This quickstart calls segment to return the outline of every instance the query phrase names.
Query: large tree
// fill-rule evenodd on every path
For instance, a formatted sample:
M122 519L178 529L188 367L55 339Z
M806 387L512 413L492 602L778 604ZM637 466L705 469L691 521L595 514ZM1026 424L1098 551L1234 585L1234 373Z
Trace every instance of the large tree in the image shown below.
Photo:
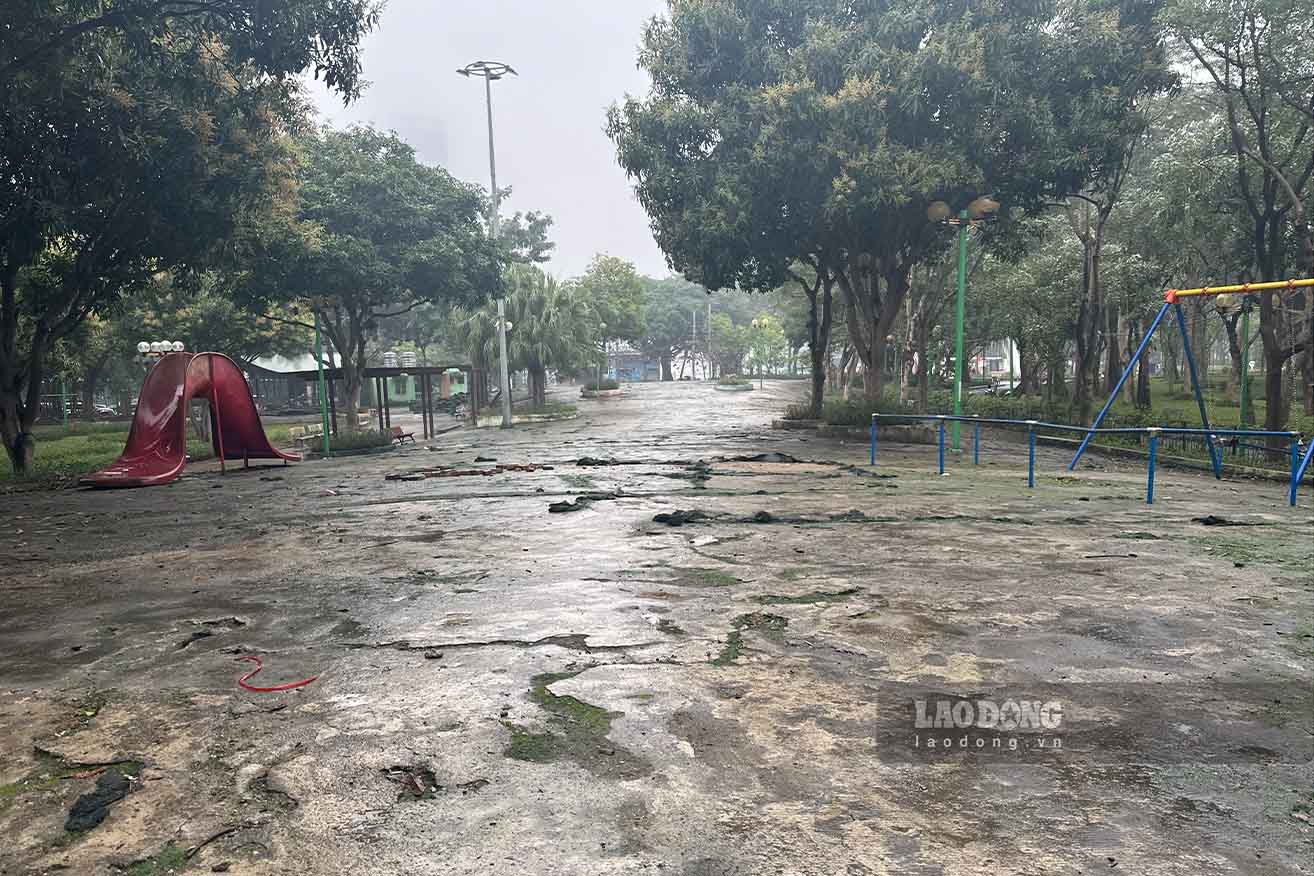
M289 76L321 37L299 30L263 33L259 51L222 17L208 19L206 26L173 30L172 17L152 18L144 30L116 17L118 3L8 3L0 33L0 199L0 434L15 470L26 470L35 451L32 433L46 360L55 346L95 313L111 313L125 296L146 287L158 271L197 271L227 256L245 224L260 221L289 191L291 159L285 136L301 119L300 85ZM341 44L332 80L350 95L355 51ZM359 33L369 26L368 16L353 25Z
M369 339L382 321L405 314L425 304L477 304L500 291L500 249L484 232L480 219L486 204L478 188L455 180L447 171L418 162L413 148L394 135L365 126L343 130L323 129L301 141L299 220L273 229L261 243L262 254L237 281L242 293L258 300L301 302L318 316L323 330L341 357L346 406L353 410L359 405ZM355 428L355 417L347 418L348 428Z
M650 95L612 108L608 129L672 266L712 288L735 285L759 290L779 285L795 261L810 266L823 287L838 286L852 342L867 370L867 396L879 396L885 341L908 289L908 275L917 262L944 245L947 234L927 217L928 206L940 199L959 208L989 192L1012 209L1034 209L1079 190L1118 154L1123 124L1141 94L1166 82L1157 33L1148 23L1157 3L1078 0L1043 3L922 2L878 0L839 4L825 0L680 0L648 27L639 62L653 77Z
M346 99L354 98L362 87L359 43L377 22L383 4L377 0L111 0L7 0L0 15L0 79L14 82L59 69L65 58L100 48L106 38L115 44L129 46L135 57L157 59L194 47L221 41L224 62L237 68L251 67L264 76L287 79L307 70Z
M644 318L645 332L638 343L645 355L658 359L662 381L674 380L673 361L679 351L693 349L695 315L706 312L707 290L676 276L660 280L650 280L647 285Z
M1171 0L1163 14L1190 59L1212 85L1225 122L1240 204L1248 218L1251 263L1241 276L1255 280L1281 280L1296 272L1314 276L1314 238L1309 201L1314 168L1314 66L1309 41L1314 35L1314 8L1305 0ZM1305 295L1301 318L1284 312L1284 298L1272 291L1259 296L1260 326L1265 362L1266 430L1282 431L1288 422L1282 369L1293 356L1300 355L1306 382L1305 409L1314 413L1314 296Z

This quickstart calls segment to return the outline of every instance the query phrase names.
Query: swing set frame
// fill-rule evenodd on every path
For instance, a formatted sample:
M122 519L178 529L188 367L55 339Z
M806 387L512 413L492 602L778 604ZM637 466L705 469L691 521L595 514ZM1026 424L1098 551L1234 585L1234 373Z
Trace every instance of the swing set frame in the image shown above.
M1179 301L1185 298L1216 296L1226 294L1241 294L1279 292L1292 292L1301 288L1314 290L1314 278L1183 289L1168 289L1164 295L1164 303L1152 321L1138 347L1082 441L1067 469L1074 471L1092 439L1111 409L1118 395L1145 353L1154 334L1171 310L1181 332L1191 386L1196 400L1215 477L1221 480L1222 462L1216 438L1217 433L1210 424L1191 346L1185 318ZM1297 487L1311 463L1311 458L1314 454L1314 441L1311 441L1293 474L1290 488L1293 505Z

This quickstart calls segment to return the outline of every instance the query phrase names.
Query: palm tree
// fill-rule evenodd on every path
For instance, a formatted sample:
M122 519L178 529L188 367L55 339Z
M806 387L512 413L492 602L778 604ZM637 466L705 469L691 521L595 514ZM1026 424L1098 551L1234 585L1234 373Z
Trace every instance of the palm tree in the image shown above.
M535 266L516 265L507 278L510 291L506 303L506 316L512 327L508 334L508 351L511 370L525 369L529 374L531 401L534 407L542 407L546 402L547 371L583 368L597 352L597 324L592 309L571 287L562 285ZM496 308L491 304L475 311L454 311L458 337L476 362L494 361L497 355Z

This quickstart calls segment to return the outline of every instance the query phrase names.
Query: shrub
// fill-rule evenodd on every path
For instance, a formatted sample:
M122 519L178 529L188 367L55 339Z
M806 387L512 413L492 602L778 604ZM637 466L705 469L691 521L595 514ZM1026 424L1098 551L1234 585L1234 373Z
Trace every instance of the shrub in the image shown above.
M374 430L367 430L354 433L340 431L339 435L330 438L330 446L333 451L343 451L387 446L391 444L393 440L390 434Z
M620 389L620 383L616 379L607 378L600 381L590 381L584 384L585 391L608 391Z
M718 379L718 385L725 386L738 386L751 385L751 380L738 375L724 375Z

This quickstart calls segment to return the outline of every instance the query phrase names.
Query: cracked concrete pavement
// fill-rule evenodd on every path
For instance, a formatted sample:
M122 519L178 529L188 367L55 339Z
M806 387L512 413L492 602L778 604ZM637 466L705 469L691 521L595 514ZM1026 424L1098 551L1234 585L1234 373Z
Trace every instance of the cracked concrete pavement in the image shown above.
M0 873L150 874L218 869L245 874L950 874L980 873L1306 874L1314 871L1314 695L1314 522L1309 491L1289 510L1276 483L1216 482L1194 472L1161 471L1155 507L1143 505L1141 468L1098 458L1068 477L1057 452L1042 451L1038 488L1027 491L1018 444L993 435L979 469L954 460L948 477L935 476L933 448L886 444L877 470L866 466L866 446L768 427L803 385L769 382L764 390L731 395L694 383L631 385L623 398L581 403L579 419L499 430L458 430L412 450L221 475L202 468L168 488L0 496L11 534L0 570ZM927 697L1061 700L1063 750L913 751L912 701ZM68 810L106 775L127 775L130 789L92 830L66 832ZM244 654L262 658L264 686L318 676L299 690L260 694L238 689ZM542 468L483 476L386 479L441 468L489 468L479 457ZM1192 520L1210 513L1253 526L1207 527ZM579 511L549 514L547 505L583 497ZM698 511L670 526L654 516Z

